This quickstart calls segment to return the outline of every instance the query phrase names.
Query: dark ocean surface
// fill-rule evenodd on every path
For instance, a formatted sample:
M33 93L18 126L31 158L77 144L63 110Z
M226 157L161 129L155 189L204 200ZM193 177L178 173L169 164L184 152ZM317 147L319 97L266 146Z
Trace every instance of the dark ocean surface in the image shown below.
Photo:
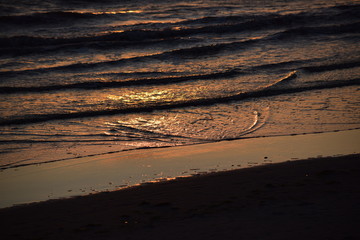
M186 1L64 0L0 0L0 168L5 169L34 164L75 159L87 156L144 148L175 146L245 138L325 132L360 128L360 1L341 0L245 1Z

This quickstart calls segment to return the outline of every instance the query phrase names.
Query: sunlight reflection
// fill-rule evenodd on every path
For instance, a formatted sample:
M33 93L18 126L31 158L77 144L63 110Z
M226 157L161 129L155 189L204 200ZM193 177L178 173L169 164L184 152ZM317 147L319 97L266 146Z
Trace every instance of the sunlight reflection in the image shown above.
M124 121L118 120L116 125L117 127L119 123L121 126L140 127L145 127L154 130L158 130L160 131L161 126L166 125L164 124L166 121L170 121L174 119L166 119L165 117L161 117L158 119L155 118L151 119L145 119L141 117L139 117L134 119L129 119L128 121ZM107 124L110 125L110 123Z
M179 26L174 26L176 27L172 27L171 29L177 31L184 29L183 28Z
M101 15L105 14L112 15L120 14L133 13L141 13L144 11L138 10L126 10L110 11L97 11L99 12L93 11L84 11L80 10L76 11L77 10L73 11L70 12L74 13L87 14Z
M126 31L124 30L111 30L113 31L101 32L106 34L111 33L122 33Z
M139 101L144 102L153 102L159 100L170 100L174 97L174 93L171 92L166 90L152 90L154 91L146 92L138 92L133 94L129 94L125 96L108 95L108 99L116 101L120 101L128 103L139 102Z

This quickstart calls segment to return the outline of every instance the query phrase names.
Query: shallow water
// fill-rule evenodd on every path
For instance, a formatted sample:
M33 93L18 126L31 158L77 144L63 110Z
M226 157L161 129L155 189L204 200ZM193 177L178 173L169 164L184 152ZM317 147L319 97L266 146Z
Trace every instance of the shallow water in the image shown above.
M75 1L57 0L35 1L15 1L0 3L0 117L0 165L2 169L141 148L175 146L233 139L333 131L360 128L359 82L360 62L359 53L360 1L305 1L198 1L99 1L81 0Z

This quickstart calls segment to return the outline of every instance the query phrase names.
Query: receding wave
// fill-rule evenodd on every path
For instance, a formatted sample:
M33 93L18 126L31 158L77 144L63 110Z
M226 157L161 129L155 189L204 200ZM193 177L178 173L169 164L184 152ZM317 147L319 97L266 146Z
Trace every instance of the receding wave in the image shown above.
M279 38L280 39L285 39L292 38L300 36L302 37L309 36L324 35L333 34L337 35L347 33L360 33L360 22L356 22L354 23L346 24L342 24L327 26L328 25L323 26L313 27L302 27L290 29L275 35L275 37Z
M319 83L316 85L308 85L296 87L284 86L289 81L297 77L297 72L295 71L280 79L274 83L248 92L242 92L233 95L211 98L200 99L177 102L158 104L117 109L107 109L95 111L89 111L65 113L58 113L42 115L43 114L33 114L28 117L9 120L0 121L0 126L9 125L14 125L34 123L55 120L59 120L76 118L91 117L109 115L134 113L149 112L157 110L180 108L195 106L205 106L234 101L240 101L245 99L266 97L287 94L313 90L326 89L356 85L360 85L360 80L359 78L347 80L340 80L323 83Z

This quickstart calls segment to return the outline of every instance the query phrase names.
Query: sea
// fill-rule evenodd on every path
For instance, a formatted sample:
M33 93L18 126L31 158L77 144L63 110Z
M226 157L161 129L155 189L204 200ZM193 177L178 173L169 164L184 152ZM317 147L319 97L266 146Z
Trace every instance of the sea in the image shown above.
M173 0L0 0L0 170L61 161L80 160L85 157L146 148L172 147L238 139L331 132L360 128L360 0Z

